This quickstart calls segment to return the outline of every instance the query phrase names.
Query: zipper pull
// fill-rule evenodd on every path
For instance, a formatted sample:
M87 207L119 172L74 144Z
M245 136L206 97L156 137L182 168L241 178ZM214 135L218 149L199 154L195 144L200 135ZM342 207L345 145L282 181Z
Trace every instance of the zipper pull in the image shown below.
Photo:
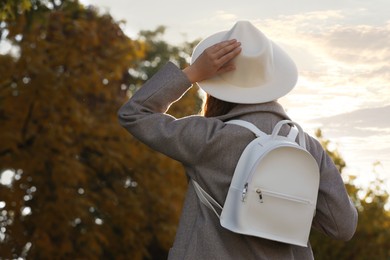
M259 196L260 202L261 203L263 203L263 197L262 192L259 187L258 189L257 187L256 192Z
M246 201L246 197L248 189L248 184L247 182L244 186L244 188L242 192L242 202L245 202Z

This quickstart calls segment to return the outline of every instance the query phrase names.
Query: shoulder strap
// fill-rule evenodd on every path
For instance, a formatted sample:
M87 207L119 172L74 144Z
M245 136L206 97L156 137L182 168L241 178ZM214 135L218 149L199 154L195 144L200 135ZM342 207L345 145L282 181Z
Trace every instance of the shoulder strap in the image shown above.
M215 208L216 207L220 209L221 210L224 208L210 196L195 180L191 179L193 185L195 189L197 195L200 201L204 204L209 208L213 210L213 212L218 216L216 217L220 218L220 215Z
M229 124L233 124L241 126L246 128L253 132L256 136L257 137L262 137L262 138L267 136L267 134L263 132L253 124L247 121L241 120L231 120L224 123Z
M289 138L290 140L295 142L296 139L299 133L299 130L295 127L291 127L289 134L287 136L288 140Z

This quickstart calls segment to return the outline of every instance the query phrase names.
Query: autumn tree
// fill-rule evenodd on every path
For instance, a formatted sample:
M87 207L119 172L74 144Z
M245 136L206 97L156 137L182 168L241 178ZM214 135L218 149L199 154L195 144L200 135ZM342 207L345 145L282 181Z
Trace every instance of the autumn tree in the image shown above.
M365 187L359 187L353 183L355 179L353 176L345 176L347 190L351 198L357 207L359 215L357 230L352 240L346 242L333 240L323 235L316 232L312 232L310 239L315 257L315 259L330 259L347 260L352 259L356 260L375 259L390 259L390 253L389 243L390 239L390 212L385 209L385 205L389 202L389 196L386 192L383 184L383 180L377 178ZM333 160L342 174L346 163L342 158L338 151L329 147L331 142L323 137L322 133L319 129L316 134L324 148ZM375 174L374 170L371 174Z
M140 229L146 228L147 224L143 219L142 205L136 198L132 183L132 171L122 162L132 156L126 149L123 135L117 124L115 112L122 101L121 88L123 75L142 54L141 47L124 35L119 26L109 15L100 16L92 9L86 9L75 2L63 2L61 10L42 6L7 23L7 38L18 51L15 55L5 55L0 58L1 90L0 116L2 145L0 149L0 172L15 172L12 185L1 187L0 196L3 205L1 223L3 237L0 246L0 255L6 258L14 258L28 256L34 259L81 258L111 257L115 254L122 256L142 256L147 238L138 235Z
M32 4L30 0L3 0L1 1L0 2L0 21L14 18L20 14L21 14L31 9Z
M85 8L76 1L45 1L33 0L28 8L15 10L0 26L2 38L12 44L12 52L0 56L0 177L3 181L7 175L12 180L0 186L0 256L5 258L58 259L146 259L165 259L173 240L187 183L182 167L176 162L145 147L118 125L116 111L128 98L147 79L170 59L181 67L187 62L192 44L185 44L181 47L173 47L162 40L163 27L140 33L139 39L132 40L123 34L119 24L108 15L100 15L92 8ZM170 112L179 117L198 112L200 103L197 90L193 88L182 100L173 106ZM27 1L21 0L9 3L19 4Z

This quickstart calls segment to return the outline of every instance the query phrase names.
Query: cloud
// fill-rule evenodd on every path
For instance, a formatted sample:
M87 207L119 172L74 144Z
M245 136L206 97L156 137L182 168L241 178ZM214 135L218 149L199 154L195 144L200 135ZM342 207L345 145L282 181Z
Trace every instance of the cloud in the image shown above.
M352 112L339 114L339 115L329 117L321 118L312 121L319 122L328 128L338 129L338 133L341 135L350 136L358 136L365 137L374 135L377 136L385 135L390 137L390 120L387 118L390 113L390 105L388 106L374 108L360 109ZM386 146L390 147L389 142Z
M304 97L308 100L305 104L311 103L312 115L321 116L326 114L333 115L358 109L389 104L390 96L390 48L388 44L390 40L390 21L376 25L360 24L351 24L350 20L357 20L356 15L367 17L368 10L360 9L356 13L351 10L331 10L315 12L309 12L287 16L280 16L274 19L254 21L269 37L286 49L297 63L300 75L298 86L291 96L285 99L286 103L295 106L301 104L304 110L303 103L296 102ZM329 107L328 112L320 107Z
M350 64L356 64L366 66L382 66L388 63L390 56L390 49L388 44L390 41L390 23L387 23L383 26L370 26L366 25L337 27L332 29L326 36L328 40L326 41L324 45L332 58Z
M311 12L288 16L280 16L276 19L268 19L265 21L257 21L258 26L274 39L283 43L291 48L299 49L317 58L321 57L324 63L327 64L327 62L352 64L357 65L380 65L387 64L390 56L390 49L388 44L390 41L390 20L384 24L375 26L371 25L350 25L345 23L348 19L348 14L340 10L333 11Z

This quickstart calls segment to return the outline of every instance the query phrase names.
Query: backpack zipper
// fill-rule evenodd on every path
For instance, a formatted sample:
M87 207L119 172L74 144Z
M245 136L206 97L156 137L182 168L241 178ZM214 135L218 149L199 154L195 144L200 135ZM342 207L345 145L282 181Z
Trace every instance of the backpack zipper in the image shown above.
M247 193L248 189L248 184L247 182L244 186L244 188L242 192L242 202L245 202L246 200Z
M283 199L300 203L305 204L311 204L311 202L309 200L298 197L271 191L262 189L260 188L255 188L254 191L258 194L260 203L263 203L264 201L264 195L271 196L276 198Z
M258 188L256 189L256 193L257 193L259 197L260 203L263 203L263 199L262 190Z

